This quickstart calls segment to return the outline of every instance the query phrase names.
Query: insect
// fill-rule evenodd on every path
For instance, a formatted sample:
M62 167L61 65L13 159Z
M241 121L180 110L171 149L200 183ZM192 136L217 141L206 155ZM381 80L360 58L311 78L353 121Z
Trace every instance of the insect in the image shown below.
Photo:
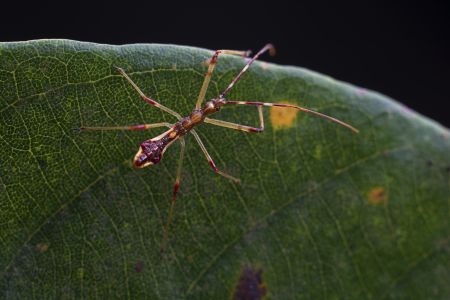
M144 101L174 116L178 121L173 124L164 122L160 123L113 127L81 127L80 131L115 130L128 130L137 131L160 127L168 127L168 130L155 137L142 142L134 158L134 168L142 168L154 165L160 162L167 148L176 141L181 142L181 148L171 202L163 235L163 240L160 249L163 253L169 234L169 229L172 219L173 211L180 185L181 174L185 148L185 138L186 134L192 134L199 145L213 171L238 184L240 180L220 170L216 165L194 128L200 124L205 123L251 133L259 133L264 131L263 106L289 108L298 110L325 118L357 132L357 129L337 119L315 111L302 107L290 104L260 102L254 101L240 101L230 100L225 97L258 57L268 50L272 56L276 50L271 44L267 44L250 59L250 51L217 50L210 60L208 68L194 108L189 116L183 118L180 114L152 99L146 96L141 90L121 68L117 68L119 72L133 87ZM211 99L203 104L208 87L215 67L220 54L238 55L248 59L247 63L221 94L217 98ZM253 127L210 118L209 116L220 111L226 105L247 105L256 106L259 114L259 127Z

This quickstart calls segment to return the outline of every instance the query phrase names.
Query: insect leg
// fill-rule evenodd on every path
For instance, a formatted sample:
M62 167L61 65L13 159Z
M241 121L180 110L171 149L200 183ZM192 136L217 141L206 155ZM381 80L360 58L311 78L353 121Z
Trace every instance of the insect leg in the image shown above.
M209 64L207 73L206 73L196 104L196 109L199 109L205 97L206 92L211 78L217 61L219 53L220 54L226 54L239 55L247 58L250 53L250 51L246 51L224 50L217 50L212 57Z
M145 101L154 106L174 116L178 119L181 119L181 115L174 111L162 105L154 100L147 97L141 90L131 79L125 72L123 69L116 67L119 72L133 87Z
M208 118L205 118L204 122L219 126L233 129L240 130L247 132L258 133L264 131L264 121L263 117L262 106L258 106L257 108L258 110L260 122L260 126L259 128L247 126L220 120Z
M267 44L255 55L251 58L251 59L244 67L240 72L232 81L224 91L220 94L220 98L224 98L225 96L231 89L234 85L241 77L247 70L254 61L262 54L268 50L270 55L274 55L275 53L275 49L273 45L271 44Z
M165 227L164 226L163 240L160 247L160 253L164 253L169 234L169 231L173 215L173 210L176 202L176 198L180 185L181 172L183 163L185 147L185 143L184 138L180 138L181 147L176 176L176 180L174 185L173 188L173 194L171 203L169 209L167 221Z
M359 132L359 130L348 124L344 122L330 116L302 107L295 105L290 104L274 103L259 102L249 101L235 101L227 100L226 99L225 104L249 105L259 106L278 107L288 108L292 108L308 113L316 115L320 117L325 118L345 127L357 133Z
M216 173L217 173L222 176L235 182L236 183L240 183L240 179L238 179L232 176L221 171L217 168L215 164L205 147L197 133L196 134L195 130L191 130L191 132L194 136L198 143L201 149L205 155L210 165Z
M170 128L172 125L169 123L163 122L161 123L147 124L143 124L127 126L104 127L80 127L79 130L82 131L102 131L121 130L128 130L137 131L144 130L152 128L163 127L165 126Z

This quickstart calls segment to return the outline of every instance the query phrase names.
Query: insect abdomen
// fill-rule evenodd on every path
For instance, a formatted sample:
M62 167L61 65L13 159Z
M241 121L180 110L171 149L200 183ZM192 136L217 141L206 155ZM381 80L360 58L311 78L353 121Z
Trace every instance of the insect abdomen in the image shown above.
M163 149L164 149L166 145L163 141L159 140L160 141L146 141L141 144L142 154L139 160L135 161L136 166L140 167L139 166L147 161L149 161L153 164L157 163L161 160L162 156Z

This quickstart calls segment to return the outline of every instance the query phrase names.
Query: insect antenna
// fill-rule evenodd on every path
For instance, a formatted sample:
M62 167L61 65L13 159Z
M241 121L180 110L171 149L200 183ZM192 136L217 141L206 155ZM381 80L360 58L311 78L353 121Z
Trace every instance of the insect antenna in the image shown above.
M359 131L359 130L352 126L346 123L328 115L320 113L319 112L302 107L295 105L290 104L274 103L259 102L249 101L239 101L225 100L225 104L249 105L260 106L277 107L292 108L308 113L313 114L318 116L332 121L351 130L356 133L360 132Z
M231 90L234 85L241 77L247 70L254 61L262 54L267 51L268 51L271 56L275 55L275 49L273 45L271 44L266 44L261 50L256 53L244 67L240 72L232 81L224 91L220 94L219 98L224 98L227 93Z

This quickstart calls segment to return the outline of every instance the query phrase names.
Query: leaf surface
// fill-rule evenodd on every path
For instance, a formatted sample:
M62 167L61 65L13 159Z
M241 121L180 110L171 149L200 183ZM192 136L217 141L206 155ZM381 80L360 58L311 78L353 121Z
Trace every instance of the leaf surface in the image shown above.
M450 146L448 130L382 95L300 68L256 62L230 94L229 99L290 103L304 106L338 118L358 128L357 135L342 127L311 115L265 108L266 130L261 134L248 134L203 123L197 130L220 169L242 179L242 185L237 185L213 173L193 137L187 136L187 149L180 191L166 255L161 258L159 250L173 186L180 147L177 143L169 149L160 164L145 169L133 170L132 159L141 142L159 134L166 129L152 129L145 132L78 132L74 129L84 126L113 126L176 121L173 117L147 104L117 72L113 66L122 67L148 96L185 116L193 109L212 51L171 45L139 45L111 46L63 40L0 43L0 298L97 298L226 299L242 297L252 291L255 299L264 295L271 299L372 298L448 298L450 294L449 225L449 198ZM208 99L217 96L246 63L241 57L222 56L219 61L207 94ZM218 113L216 118L248 125L258 125L256 107L233 106Z

